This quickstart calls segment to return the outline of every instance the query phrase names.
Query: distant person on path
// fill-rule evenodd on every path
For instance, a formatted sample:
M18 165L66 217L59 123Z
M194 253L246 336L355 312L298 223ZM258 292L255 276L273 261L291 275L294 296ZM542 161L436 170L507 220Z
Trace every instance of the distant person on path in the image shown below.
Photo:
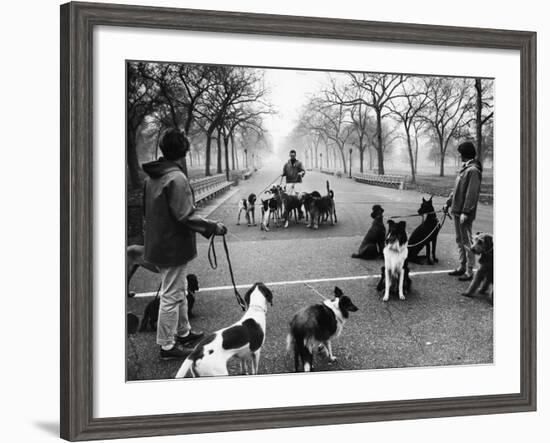
M223 224L203 218L195 214L194 197L187 178L183 171L184 158L189 149L189 141L184 133L176 129L170 129L165 132L159 145L163 156L156 161L143 164L143 169L148 176L145 181L144 200L145 229L144 238L144 259L158 268L161 279L160 302L156 341L160 348L160 359L183 359L192 350L189 345L202 337L203 333L192 332L188 317L186 272L188 263L196 257L196 232L209 239L212 235L223 235L228 231Z
M305 174L305 170L301 162L296 159L296 152L294 149L289 152L290 157L288 162L284 165L283 170L282 177L285 177L287 186L286 189L286 193L290 195L296 195L300 190L300 184L302 183L302 179Z
M456 241L458 249L460 266L448 274L452 276L458 276L460 281L468 281L473 279L473 268L475 263L474 254L471 250L472 234L472 225L476 215L476 211L479 198L480 188L482 177L482 165L476 158L476 150L474 145L471 141L467 141L460 144L457 149L462 161L462 166L456 178L454 189L450 195L444 207L445 212L451 211L454 220L456 236Z

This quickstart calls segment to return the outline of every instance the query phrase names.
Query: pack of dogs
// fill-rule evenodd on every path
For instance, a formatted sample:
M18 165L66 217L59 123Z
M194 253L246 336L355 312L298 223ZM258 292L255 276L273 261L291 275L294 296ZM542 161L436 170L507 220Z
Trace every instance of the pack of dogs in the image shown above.
M411 290L410 262L431 265L438 262L436 255L437 238L443 224L436 216L432 197L428 199L423 198L418 213L423 219L408 237L406 222L390 219L384 224L384 209L379 205L373 205L371 215L372 223L358 250L352 257L369 260L384 259L376 289L382 294L382 301L387 302L392 294L404 301ZM239 320L202 338L183 362L174 378L228 375L228 363L235 360L239 363L241 374L258 374L261 351L266 339L266 319L268 308L273 305L274 294L263 282L257 282L245 294L246 311ZM340 335L351 313L358 312L358 307L339 287L335 287L333 297L320 302L305 306L295 312L290 321L286 342L288 352L293 356L295 372L311 372L314 368L314 358L316 354L322 355L331 362L336 361L331 342ZM289 195L282 186L274 186L261 197L261 229L268 231L270 222L287 226L293 214L297 224L304 216L309 228L317 229L323 221L337 222L333 193L327 180L326 195L321 195L318 191ZM474 236L471 249L479 258L479 267L470 285L462 295L471 297L479 293L487 295L493 303L493 238L491 234L479 232ZM146 305L141 322L137 316L129 313L127 319L128 333L155 331L158 319L160 302L158 292L155 298ZM143 261L143 247L132 245L127 249L128 281L140 266L154 272L159 271ZM257 198L254 193L239 202L238 225L243 211L248 225L255 226L254 209ZM196 294L199 290L199 283L196 275L190 273L187 277L187 288L188 313L191 318Z
M337 223L336 207L334 197L334 191L330 189L330 184L328 180L326 183L326 194L324 195L317 191L307 192L302 192L294 194L287 193L286 187L279 185L275 185L263 193L260 197L261 218L260 229L267 232L272 221L276 227L284 226L287 229L293 216L297 225L304 217L308 228L318 229L321 223L330 221L331 226ZM239 213L237 225L239 224L241 209L244 199L239 202Z

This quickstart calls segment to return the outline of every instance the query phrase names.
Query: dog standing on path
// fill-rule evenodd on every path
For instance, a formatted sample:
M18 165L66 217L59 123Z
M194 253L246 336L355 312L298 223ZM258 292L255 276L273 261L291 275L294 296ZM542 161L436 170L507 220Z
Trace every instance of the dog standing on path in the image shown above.
M359 309L354 305L350 298L344 295L340 288L335 287L334 292L335 298L331 300L326 300L321 304L315 304L299 310L293 317L290 323L290 331L287 337L287 350L293 352L295 369L296 373L302 365L304 372L310 372L313 367L313 353L316 348L325 351L331 362L335 361L336 357L332 354L331 340L339 336L345 323L349 316L349 312L355 312Z
M238 214L237 225L240 225L241 214L244 210L248 226L256 226L255 217L255 203L257 198L255 194L251 193L247 199L239 199L239 210Z
M248 309L240 320L228 327L219 330L203 338L186 359L176 374L175 378L184 378L189 374L194 377L207 376L219 376L228 375L227 363L232 358L239 358L241 362L241 368L246 368L246 362L251 361L252 375L257 374L258 370L261 349L265 340L266 328L266 320L267 304L273 304L273 293L262 283L255 283L247 292L244 297Z

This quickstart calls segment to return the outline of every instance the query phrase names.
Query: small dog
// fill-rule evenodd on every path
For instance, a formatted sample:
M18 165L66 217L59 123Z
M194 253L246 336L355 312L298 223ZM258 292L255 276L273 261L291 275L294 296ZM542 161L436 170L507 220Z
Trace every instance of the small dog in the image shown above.
M334 192L330 189L330 185L327 179L327 195L323 196L319 198L313 197L309 209L311 217L310 224L306 226L309 228L318 229L318 227L322 217L326 215L330 216L331 226L338 222L337 221L334 198Z
M282 194L282 188L279 186L273 186L270 190L266 192L264 198L261 198L261 206L262 220L260 224L260 229L263 231L269 231L269 224L271 216L273 216L275 224L278 228L279 224L279 221L281 217L282 203L281 192Z
M475 273L474 278L466 291L462 295L470 297L474 295L478 291L482 294L486 292L489 287L493 285L493 239L492 234L477 232L474 237L471 249L476 255L480 255L479 262L479 268ZM490 292L488 295L490 303L493 304L493 291L492 287Z
M422 198L421 206L418 210L418 214L423 216L423 221L413 232L409 238L409 243L415 246L408 246L408 261L416 263L421 263L423 258L418 255L425 246L427 263L431 265L438 262L436 255L436 247L438 234L441 228L441 225L435 213L432 200L433 196L428 200Z
M352 254L352 258L375 259L383 256L383 252L386 234L386 231L383 220L383 215L384 209L379 205L373 205L371 215L373 219L372 225L365 236L361 244L357 253Z
M239 210L238 214L237 225L240 225L241 214L244 210L248 226L256 226L255 217L255 203L257 199L256 195L252 192L247 199L243 199L239 200Z
M407 245L406 222L402 221L396 223L392 220L388 220L388 233L386 237L383 253L384 257L384 265L381 269L381 278L377 286L378 291L384 290L383 302L389 300L390 291L394 285L396 278L398 281L398 291L400 300L405 300L405 294L409 292L411 283L409 275L408 263L407 259L408 249Z
M157 327L160 305L160 296L159 298L160 286L155 298L148 303L145 308L144 313L139 330L141 332L146 332L147 330L156 331ZM193 318L194 316L192 310L195 303L195 294L199 289L198 279L195 274L189 274L186 276L187 282L187 293L186 295L188 307L188 318Z
M301 309L294 315L290 323L290 331L287 337L287 351L293 351L295 372L299 371L301 365L304 372L310 372L313 368L313 354L314 348L325 351L331 362L335 361L336 357L332 354L331 340L339 336L345 323L349 316L349 312L359 311L350 298L344 295L340 288L335 287L334 291L335 299L327 300L320 304L315 304Z
M203 338L197 345L192 352L184 361L174 378L183 378L188 374L194 377L207 376L217 376L228 375L227 363L233 357L241 359L241 368L246 369L246 361L251 360L252 375L257 374L258 370L261 349L265 340L267 303L273 305L273 293L262 283L255 283L247 292L244 297L248 308L242 318L231 326L219 330Z
M127 334L134 334L137 332L139 324L139 319L135 314L131 313L127 313Z

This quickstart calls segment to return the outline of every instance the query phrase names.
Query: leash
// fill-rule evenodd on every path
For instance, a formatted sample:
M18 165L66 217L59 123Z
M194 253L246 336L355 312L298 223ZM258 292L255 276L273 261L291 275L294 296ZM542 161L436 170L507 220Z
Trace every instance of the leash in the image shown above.
M314 287L307 283L304 283L304 285L310 289L318 295L324 300L327 300L328 298L324 296L317 290Z
M281 175L277 175L277 177L272 181L258 194L257 195L258 197L264 193L267 189L275 183L280 176ZM281 177L281 183L282 181L282 175Z
M240 307L244 311L246 311L247 307L246 303L241 295L237 289L229 253L225 234L222 236L224 249L226 256L227 260L230 274L235 296ZM214 242L216 236L212 235L210 239L208 251L208 258L210 265L212 269L217 269L218 265Z
M433 211L421 214L416 213L412 214L402 215L396 215L388 217L386 218L390 219L404 218L415 217L420 217L426 215L432 214L436 214L441 212L445 212L443 210L439 210L437 211Z
M408 248L413 248L418 246L422 244L431 237L432 234L438 230L442 229L447 217L451 217L447 214L449 213L444 213L442 219L438 221L438 222L434 228L423 240L416 243L417 244L408 245ZM440 211L435 211L438 212L442 212Z

